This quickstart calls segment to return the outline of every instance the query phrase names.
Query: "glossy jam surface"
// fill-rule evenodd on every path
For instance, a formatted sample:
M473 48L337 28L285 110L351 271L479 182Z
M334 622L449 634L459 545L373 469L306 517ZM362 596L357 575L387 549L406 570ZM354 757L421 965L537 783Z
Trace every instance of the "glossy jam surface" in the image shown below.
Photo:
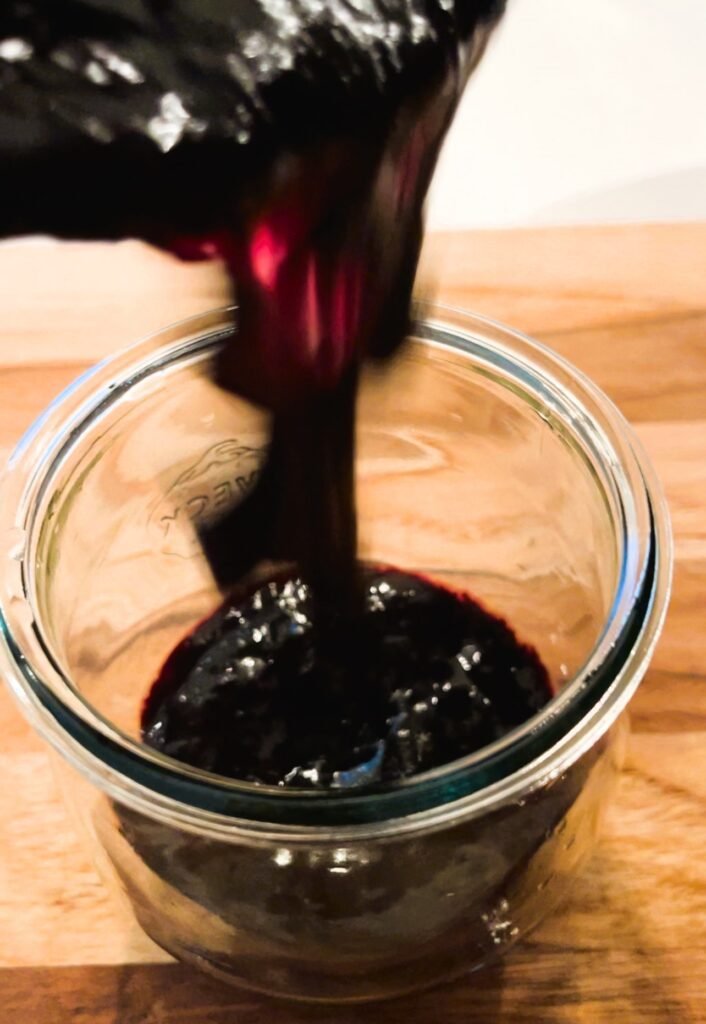
M467 45L478 28L499 18L500 0L372 0L61 0L5 0L0 7L0 182L4 196L13 196L0 210L0 233L52 232L73 237L122 237L129 233L156 240L168 233L191 234L228 229L244 194L249 206L267 192L274 160L320 147L321 141L364 130L366 138L384 135L402 100L428 86L436 71L457 60L458 47Z
M286 787L347 789L394 781L454 761L496 740L540 710L552 696L547 673L535 651L519 642L509 627L470 598L403 571L366 568L362 573L365 611L355 624L314 606L311 590L298 578L278 578L225 604L174 650L144 705L142 724L145 743L191 765L235 779Z

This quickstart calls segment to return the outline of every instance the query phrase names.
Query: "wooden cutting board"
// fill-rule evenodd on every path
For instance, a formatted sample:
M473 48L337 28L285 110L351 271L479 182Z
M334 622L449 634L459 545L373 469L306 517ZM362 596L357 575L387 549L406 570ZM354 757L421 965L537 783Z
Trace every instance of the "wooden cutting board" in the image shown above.
M505 321L547 342L593 377L630 417L660 473L670 501L676 538L676 573L671 611L651 669L632 706L632 736L620 794L612 809L605 837L566 907L498 966L449 988L364 1009L291 1008L220 986L173 962L147 940L102 885L59 800L42 744L25 725L4 690L0 694L0 1012L1 1024L246 1024L322 1022L329 1024L493 1024L506 1021L544 1024L629 1022L689 1024L706 1020L706 327L706 225L672 225L466 233L432 237L427 248L426 266L438 282L437 298ZM0 456L3 460L17 438L53 395L92 361L174 320L225 303L227 292L216 267L179 264L136 243L60 246L48 243L0 245Z

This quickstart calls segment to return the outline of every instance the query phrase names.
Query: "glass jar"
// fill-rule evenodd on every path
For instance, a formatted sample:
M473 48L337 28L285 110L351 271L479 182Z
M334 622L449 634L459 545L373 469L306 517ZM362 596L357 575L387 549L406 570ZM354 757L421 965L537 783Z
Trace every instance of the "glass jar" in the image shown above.
M652 470L626 421L600 391L565 361L516 332L469 314L429 307L394 363L363 374L357 429L357 488L362 558L423 573L472 593L537 649L549 671L556 696L537 716L473 756L373 792L298 792L238 783L183 765L140 744L140 705L170 650L220 599L196 540L195 526L253 485L267 444L268 423L261 411L218 390L209 377L210 360L232 328L232 311L215 312L172 327L89 371L52 404L19 444L3 479L0 503L0 666L29 720L56 751L67 793L110 876L118 881L146 932L169 952L226 979L269 993L308 1000L355 1000L388 996L463 973L488 961L533 926L559 898L593 847L619 764L624 709L643 675L663 620L670 582L671 546L666 507Z

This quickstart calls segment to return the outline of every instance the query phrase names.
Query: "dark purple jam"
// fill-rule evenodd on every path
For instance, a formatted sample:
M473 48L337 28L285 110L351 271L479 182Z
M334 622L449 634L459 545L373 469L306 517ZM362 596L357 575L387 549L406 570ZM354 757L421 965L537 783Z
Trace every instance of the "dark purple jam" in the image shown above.
M74 238L139 237L190 259L221 258L238 290L237 330L224 344L213 368L218 384L271 410L272 432L266 462L249 497L201 530L202 549L219 585L238 595L175 650L146 705L143 724L145 742L183 761L233 778L285 786L345 788L387 782L441 765L478 749L532 715L550 697L546 673L534 653L518 643L510 629L467 598L397 571L357 571L354 428L358 371L365 358L386 359L404 342L423 231L423 204L442 142L467 79L504 7L502 0L373 0L330 3L317 0L8 0L0 6L0 192L9 199L0 210L0 235L41 231ZM271 562L293 564L302 581L280 579L248 594L238 583Z
M236 283L239 309L238 341L224 350L218 374L221 384L273 409L334 386L347 367L369 352L381 357L404 337L422 230L422 206L439 149L465 82L503 8L502 0L367 0L363 3L318 0L6 0L0 6L0 219L0 236L41 232L72 238L139 237L189 258L222 258Z
M237 288L237 329L222 347L213 370L219 384L273 412L272 441L261 478L250 499L202 532L203 549L215 577L225 591L264 561L291 561L324 599L351 607L355 600L354 416L358 367L365 358L386 359L405 341L422 234L424 200L445 134L463 88L505 6L501 0L291 0L5 0L0 6L0 194L0 235L48 232L70 238L138 237L190 259L221 258Z
M228 601L179 645L167 661L143 708L142 728L146 744L190 765L236 779L284 787L345 789L391 782L452 762L491 743L538 712L552 696L548 674L534 650L520 642L508 626L469 597L436 584L425 578L393 569L363 568L364 612L355 622L315 606L310 589L301 579L280 577Z

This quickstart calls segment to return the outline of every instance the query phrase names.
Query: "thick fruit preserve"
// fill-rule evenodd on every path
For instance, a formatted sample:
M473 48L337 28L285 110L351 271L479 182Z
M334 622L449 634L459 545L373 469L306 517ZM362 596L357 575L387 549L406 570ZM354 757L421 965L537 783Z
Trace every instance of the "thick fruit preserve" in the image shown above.
M361 572L362 612L352 619L314 601L310 588L300 579L282 576L231 598L173 651L145 704L142 723L144 740L156 749L199 768L244 781L287 787L348 789L393 781L454 761L489 744L536 713L551 696L547 672L534 651L519 642L510 628L470 598L420 577L392 569L366 568Z

